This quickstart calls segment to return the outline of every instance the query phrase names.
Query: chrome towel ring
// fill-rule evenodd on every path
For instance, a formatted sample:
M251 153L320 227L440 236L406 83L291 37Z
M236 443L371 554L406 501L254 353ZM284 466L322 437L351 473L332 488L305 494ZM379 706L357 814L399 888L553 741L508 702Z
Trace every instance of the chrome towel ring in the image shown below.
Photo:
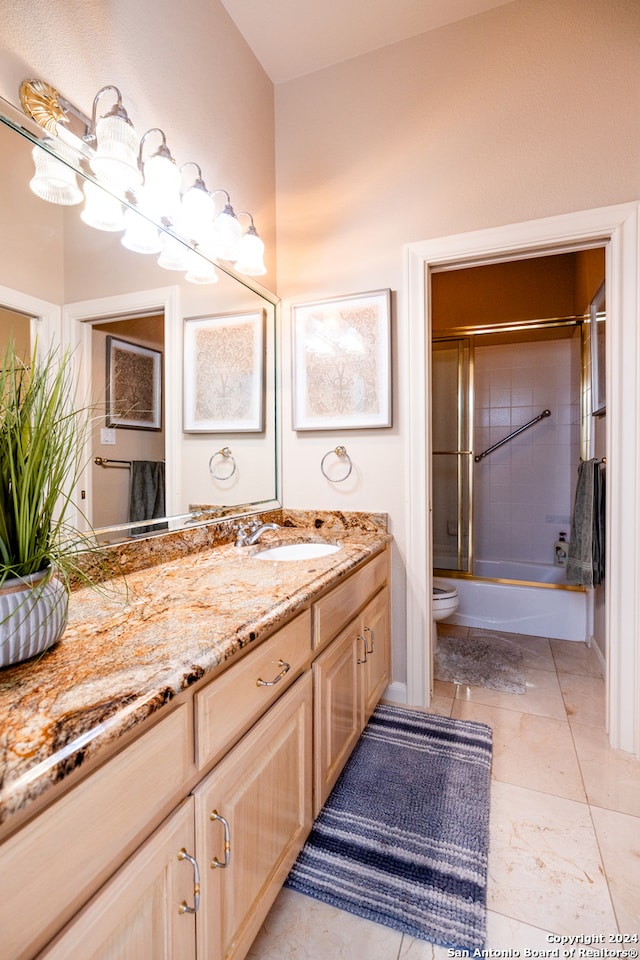
M333 483L344 482L350 475L353 468L352 460L349 456L345 447L340 445L329 451L323 456L321 463L321 470L326 479ZM325 462L330 455L334 455L340 459L347 460L348 466L346 473L342 476L338 478L333 478L328 475L325 469Z
M237 468L236 462L229 447L224 447L212 455L209 461L209 470L214 479L219 480L228 480L233 476ZM214 462L217 457L224 458L218 464L218 470L224 464L226 464L225 470L231 464L231 470L221 475L217 474L214 470Z

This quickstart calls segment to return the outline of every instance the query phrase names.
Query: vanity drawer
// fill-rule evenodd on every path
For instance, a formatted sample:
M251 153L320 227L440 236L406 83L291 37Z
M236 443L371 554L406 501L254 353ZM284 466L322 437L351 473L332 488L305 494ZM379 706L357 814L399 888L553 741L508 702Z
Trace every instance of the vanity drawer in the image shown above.
M341 631L360 609L388 580L388 551L384 550L346 580L323 597L313 605L313 651L320 650Z
M168 802L172 802L193 771L192 723L190 705L184 704L87 777L7 840L0 851L0 874L4 881L0 906L1 954L15 959L32 957L120 865L165 814Z
M265 711L310 663L311 612L306 610L249 653L239 662L231 667L195 695L196 724L196 757L199 769L221 757ZM287 671L280 665L281 661L290 667Z

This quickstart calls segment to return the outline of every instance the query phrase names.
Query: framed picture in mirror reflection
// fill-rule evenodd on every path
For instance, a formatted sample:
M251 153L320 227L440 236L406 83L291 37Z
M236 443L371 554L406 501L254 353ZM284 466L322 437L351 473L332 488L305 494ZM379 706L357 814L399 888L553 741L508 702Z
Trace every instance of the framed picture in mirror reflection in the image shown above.
M263 432L264 425L264 311L260 309L252 312L205 317L186 318L184 325L184 369L183 373L184 395L183 430L188 433L212 433Z
M108 427L158 431L162 429L162 353L157 350L111 336L106 337L106 421Z

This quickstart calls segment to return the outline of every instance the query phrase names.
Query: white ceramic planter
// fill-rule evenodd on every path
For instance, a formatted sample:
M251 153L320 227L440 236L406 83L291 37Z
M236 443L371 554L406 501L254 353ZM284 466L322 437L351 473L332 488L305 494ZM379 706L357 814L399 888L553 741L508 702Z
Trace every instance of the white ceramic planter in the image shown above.
M43 652L59 640L66 628L68 609L68 594L64 585L54 577L46 581L48 571L42 571L23 579L13 578L0 587L0 668L21 662Z

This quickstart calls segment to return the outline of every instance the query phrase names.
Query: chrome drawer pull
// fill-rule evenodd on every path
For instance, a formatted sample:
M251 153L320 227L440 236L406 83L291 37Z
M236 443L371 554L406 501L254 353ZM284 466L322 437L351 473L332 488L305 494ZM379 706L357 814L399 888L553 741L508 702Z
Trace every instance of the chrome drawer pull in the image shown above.
M365 626L363 631L367 632L368 631L370 635L370 645L366 652L369 654L374 654L374 648L375 634L373 629L369 627Z
M363 664L367 662L367 656L370 651L368 650L367 646L367 642L364 636L360 634L357 636L357 640L361 640L363 642L364 652L364 658L357 658L357 664Z
M223 824L225 840L224 847L224 862L219 861L216 856L212 859L210 866L212 869L219 868L224 868L228 867L230 860L231 845L230 836L230 829L228 821L215 810L213 810L210 815L210 821L219 821Z
M278 660L278 667L283 668L279 674L271 681L265 681L259 678L256 682L257 686L271 687L281 680L290 669L290 664L289 664L282 660Z
M194 906L190 908L184 900L179 906L179 913L182 914L188 913L193 914L197 913L200 903L200 878L198 865L196 859L188 854L183 847L178 854L178 860L186 860L191 863L194 871Z

